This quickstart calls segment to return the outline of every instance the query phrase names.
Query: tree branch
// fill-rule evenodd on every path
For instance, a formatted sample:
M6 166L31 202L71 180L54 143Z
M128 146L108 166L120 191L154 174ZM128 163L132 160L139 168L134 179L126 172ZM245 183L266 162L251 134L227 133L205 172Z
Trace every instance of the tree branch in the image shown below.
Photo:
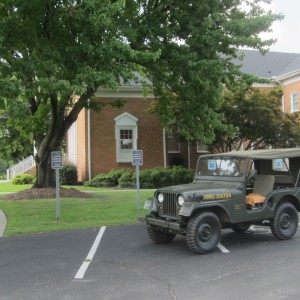
M81 95L77 101L72 109L66 117L64 121L64 130L66 131L69 129L73 122L77 120L79 114L83 107L87 107L88 105L88 100L93 96L97 89L98 88L89 88L86 93Z

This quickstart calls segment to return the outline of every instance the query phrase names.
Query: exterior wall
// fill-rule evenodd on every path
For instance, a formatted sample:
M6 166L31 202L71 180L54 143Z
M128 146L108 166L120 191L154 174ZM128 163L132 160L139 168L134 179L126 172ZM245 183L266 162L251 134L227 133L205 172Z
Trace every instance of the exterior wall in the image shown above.
M99 113L91 111L91 159L92 163L91 168L92 177L100 173L108 173L111 169L120 168L134 168L131 163L118 163L116 156L115 119L126 111L138 119L137 124L137 149L143 150L143 165L140 169L156 167L164 165L163 132L157 114L152 114L147 111L153 99L133 98L124 99L126 102L125 106L121 108L111 108L110 106L104 107L102 111ZM101 99L101 101L108 101L112 100L108 98L106 99Z

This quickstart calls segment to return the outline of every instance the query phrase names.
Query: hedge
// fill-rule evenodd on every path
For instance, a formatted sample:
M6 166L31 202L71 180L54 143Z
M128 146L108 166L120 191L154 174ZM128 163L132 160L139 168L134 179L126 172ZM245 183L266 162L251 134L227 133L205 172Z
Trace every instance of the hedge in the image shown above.
M140 188L156 188L174 185L189 183L193 181L194 171L186 169L180 166L175 166L166 168L160 167L149 169L145 169L140 171ZM125 169L113 169L107 174L100 174L96 176L91 180L84 183L85 186L100 187L112 187L131 188L135 188L136 184L136 175L133 170Z

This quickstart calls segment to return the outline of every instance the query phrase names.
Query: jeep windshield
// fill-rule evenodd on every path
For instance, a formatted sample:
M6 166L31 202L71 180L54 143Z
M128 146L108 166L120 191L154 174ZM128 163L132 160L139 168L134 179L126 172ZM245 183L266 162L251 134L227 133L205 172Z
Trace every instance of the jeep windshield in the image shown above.
M207 157L199 159L196 171L196 177L203 176L208 177L206 176L213 177L243 177L247 169L247 158L222 157L218 157L214 156L212 157Z

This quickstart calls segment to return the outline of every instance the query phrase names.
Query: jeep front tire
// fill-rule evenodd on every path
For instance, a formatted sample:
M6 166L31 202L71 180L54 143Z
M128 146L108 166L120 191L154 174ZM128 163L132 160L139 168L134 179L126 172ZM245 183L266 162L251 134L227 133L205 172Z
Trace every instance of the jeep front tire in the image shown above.
M220 240L221 234L221 225L219 219L215 213L209 212L200 212L192 217L189 222L187 227L186 240L188 245L191 250L201 254L209 253L215 251L218 244Z
M285 240L290 239L293 237L297 230L298 226L298 213L295 207L295 206L290 203L286 202L287 203L282 203L276 210L274 217L271 221L270 223L271 229L272 232L275 237L281 240Z

